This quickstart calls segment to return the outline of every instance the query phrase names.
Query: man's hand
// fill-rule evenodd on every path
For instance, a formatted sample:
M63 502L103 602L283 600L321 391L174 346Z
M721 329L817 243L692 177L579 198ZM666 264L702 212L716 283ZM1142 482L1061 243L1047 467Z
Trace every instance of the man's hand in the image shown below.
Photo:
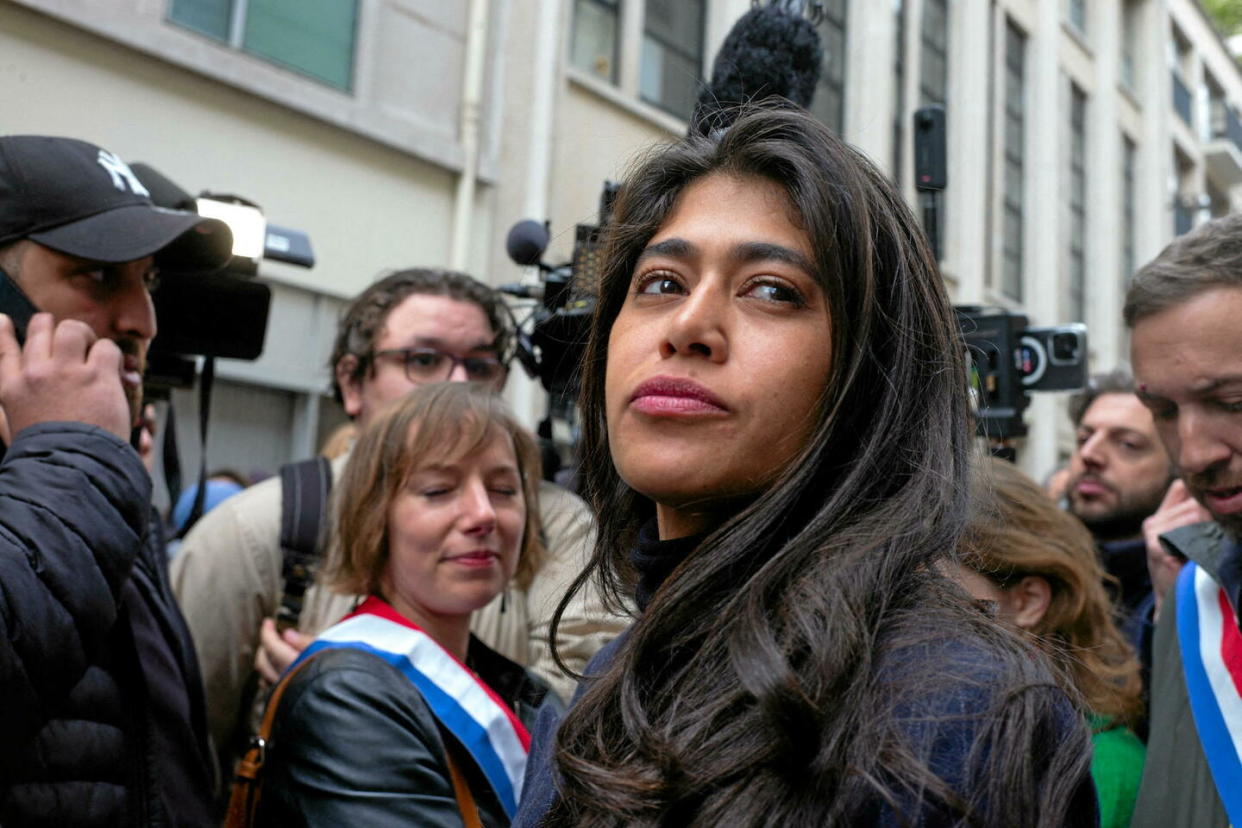
M49 313L38 313L31 318L24 347L17 344L11 319L0 313L0 403L7 417L9 441L28 426L48 421L75 421L100 427L127 441L130 435L130 411L120 380L122 358L119 348L112 340L99 339L85 322L69 319L56 323Z
M280 677L306 647L313 641L312 637L300 633L290 628L279 634L273 619L267 618L262 621L260 632L260 644L256 653L255 666L262 679L270 685L278 682Z
M1159 617L1163 599L1176 582L1184 562L1181 558L1170 554L1159 540L1159 535L1180 527L1211 520L1211 514L1189 494L1181 479L1173 482L1158 509L1142 523L1149 572L1151 577L1155 604L1154 617Z

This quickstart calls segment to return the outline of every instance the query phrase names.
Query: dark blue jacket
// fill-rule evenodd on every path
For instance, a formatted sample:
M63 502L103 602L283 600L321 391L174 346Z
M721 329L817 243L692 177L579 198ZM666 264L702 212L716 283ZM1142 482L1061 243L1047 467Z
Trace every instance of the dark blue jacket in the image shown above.
M929 650L925 645L888 654L879 667L881 681L910 663L937 664L961 676L953 692L906 699L895 712L904 729L909 746L928 760L931 770L954 790L969 800L977 782L971 774L978 765L970 755L980 731L987 726L987 711L997 704L1023 704L1023 699L998 700L996 668L984 651L959 638L948 636ZM555 732L561 718L551 711L542 712L535 725L522 800L513 828L535 828L551 807L557 794L552 758ZM1059 711L1039 728L1029 747L1040 759L1051 756L1075 728L1085 728L1085 723L1048 676L1046 684L1033 686L1025 692L1052 693L1059 701ZM1066 825L1086 828L1099 825L1098 803L1086 763L1067 809ZM913 804L914 825L925 827L959 825L957 818L934 804ZM908 825L892 808L877 802L872 812L857 824L890 828ZM624 641L624 635L603 648L587 668L586 675L598 675L606 667ZM1032 786L1049 781L1034 779Z
M0 464L0 730L5 736L0 755L0 823L4 825L111 826L211 825L211 788L203 697L192 646L169 587L161 537L151 533L150 479L133 448L101 429L74 423L45 423L21 431Z

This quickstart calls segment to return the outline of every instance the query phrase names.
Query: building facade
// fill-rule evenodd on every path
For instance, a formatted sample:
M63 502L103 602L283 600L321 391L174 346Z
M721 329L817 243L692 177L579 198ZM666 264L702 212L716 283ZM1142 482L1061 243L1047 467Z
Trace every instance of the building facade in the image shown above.
M505 232L519 218L550 221L549 263L569 260L576 224L595 220L603 181L618 179L641 149L683 134L699 82L747 0L8 0L0 8L0 130L81 136L154 166L188 190L233 193L258 202L273 222L309 233L318 257L311 271L264 261L258 275L275 291L266 349L259 361L222 363L213 408L209 466L267 467L310 454L343 415L329 397L325 364L342 302L391 268L418 265L458 267L496 284L535 278L505 256ZM913 185L911 117L923 103L943 103L948 119L948 186L939 198L942 268L955 301L1023 311L1037 325L1087 322L1094 369L1108 369L1127 359L1119 307L1128 275L1184 229L1233 207L1242 181L1242 75L1196 0L822 0L818 21L826 52L813 112L893 175L917 210L923 205ZM1043 394L1027 412L1032 434L1019 446L1023 466L1039 476L1065 456L1071 437L1060 394ZM185 465L197 465L194 395L174 394ZM507 393L532 424L545 408L539 386L516 371Z

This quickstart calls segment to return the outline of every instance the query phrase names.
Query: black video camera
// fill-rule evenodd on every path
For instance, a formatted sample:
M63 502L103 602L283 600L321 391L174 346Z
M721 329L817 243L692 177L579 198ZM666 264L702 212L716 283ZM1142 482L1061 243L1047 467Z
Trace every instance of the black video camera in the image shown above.
M507 252L515 264L538 267L540 280L538 285L510 284L500 286L501 291L516 297L539 300L529 319L532 323L528 332L524 324L519 326L517 356L529 376L538 379L550 395L551 416L573 420L571 412L576 394L578 362L589 332L589 326L596 300L594 291L599 275L602 230L609 223L619 184L606 181L600 200L598 224L578 224L575 229L575 242L570 262L551 267L541 261L549 240L547 224L531 220L520 221L510 229L506 243Z
M253 280L261 260L266 258L310 268L315 262L307 234L268 224L257 205L239 197L217 195L205 192L196 199L149 165L135 163L130 167L149 192L155 206L192 212L226 221L234 235L234 255L227 266L216 273L161 271L159 289L152 294L160 330L150 349L144 391L148 399L167 398L170 389L192 387L195 374L194 356L256 360L263 352L271 300L271 288Z
M1031 392L1076 390L1085 387L1088 377L1087 328L1079 323L1050 327L1028 327L1028 317L1001 309L976 306L956 306L955 310L966 345L969 382L978 435L999 440L1026 435L1027 431L1023 416Z

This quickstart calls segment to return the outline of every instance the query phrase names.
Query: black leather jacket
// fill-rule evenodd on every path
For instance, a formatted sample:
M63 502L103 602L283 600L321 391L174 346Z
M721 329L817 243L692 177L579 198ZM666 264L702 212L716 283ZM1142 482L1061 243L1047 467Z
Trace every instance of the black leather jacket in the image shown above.
M462 819L449 774L442 733L435 718L414 685L394 667L378 657L362 651L342 648L323 651L292 679L281 702L264 771L264 785L259 824L277 826L462 826ZM523 723L531 728L540 708L562 705L541 679L471 638L467 664L512 708ZM476 801L483 826L507 826L510 821L480 770L472 762L458 762Z

